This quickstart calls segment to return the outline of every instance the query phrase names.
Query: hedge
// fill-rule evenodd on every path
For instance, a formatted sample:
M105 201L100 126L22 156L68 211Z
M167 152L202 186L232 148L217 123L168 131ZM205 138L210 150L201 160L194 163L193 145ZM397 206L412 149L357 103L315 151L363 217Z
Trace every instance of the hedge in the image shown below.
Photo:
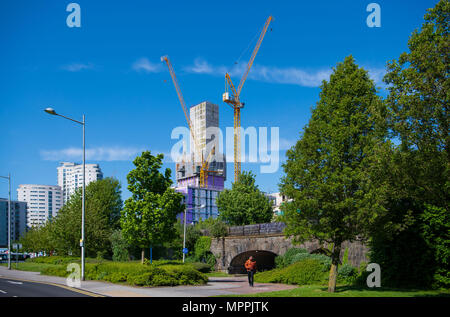
M207 276L197 270L193 264L185 264L175 261L156 261L151 265L144 265L134 262L117 262L106 261L95 263L86 263L85 270L85 278L88 280L99 280L117 283L123 282L131 285L144 286L162 286L191 285L206 284L208 279ZM69 275L67 268L67 264L75 262L75 258L59 258L47 257L37 261L39 263L57 263L41 269L41 274L65 277ZM34 258L32 262L36 262ZM79 258L77 258L79 264Z

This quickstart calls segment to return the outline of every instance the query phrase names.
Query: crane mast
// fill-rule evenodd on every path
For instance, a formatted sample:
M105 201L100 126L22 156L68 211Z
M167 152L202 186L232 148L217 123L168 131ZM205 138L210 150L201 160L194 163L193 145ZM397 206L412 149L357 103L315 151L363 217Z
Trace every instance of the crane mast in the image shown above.
M241 109L243 108L244 104L240 102L240 94L242 90L244 84L247 78L256 56L266 33L269 25L273 19L272 16L269 16L265 23L262 31L257 42L253 51L250 59L247 65L246 71L244 73L236 90L231 78L227 72L225 76L227 85L227 91L223 94L222 98L224 102L228 104L233 108L234 112L234 181L237 182L241 171L241 139L240 135L241 121ZM228 91L229 87L231 91L231 95Z

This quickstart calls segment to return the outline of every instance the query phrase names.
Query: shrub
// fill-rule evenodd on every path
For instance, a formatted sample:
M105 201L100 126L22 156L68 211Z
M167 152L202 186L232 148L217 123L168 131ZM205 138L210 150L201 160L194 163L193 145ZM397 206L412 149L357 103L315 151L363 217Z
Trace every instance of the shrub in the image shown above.
M196 258L201 259L209 252L210 252L211 242L211 237L205 236L201 236L203 237L199 237L195 244L195 249L194 253Z
M277 256L275 259L275 263L277 268L281 268L286 267L294 262L292 261L293 257L297 255L298 254L308 254L308 250L301 248L290 248L283 254L285 255Z
M41 274L44 275L49 275L63 277L67 277L69 274L65 265L54 265L56 266L52 266L46 267L41 270Z
M215 219L214 223L213 221L212 223L209 228L208 228L211 235L216 238L224 237L228 235L228 227L224 222L219 219ZM212 218L211 218L209 219L214 219Z
M145 265L135 262L115 262L102 260L102 262L96 262L86 263L85 272L85 278L88 280L102 280L115 283L120 282L125 282L131 285L146 286L164 286L205 284L208 279L205 275L197 270L197 268L206 272L210 267L207 263L187 264L182 264L181 261L154 261L152 265ZM47 266L41 270L41 274L65 277L68 277L67 264L74 262L72 257L65 259L61 257L51 259L47 258L38 261L46 262L68 263Z
M340 266L338 266L338 282L340 283L353 284L356 280L358 273L357 269L352 266L348 264L344 264Z
M53 256L40 256L42 257L37 257L28 259L26 260L27 262L40 263L58 265L60 265L72 263L80 263L80 258L78 257L73 257Z
M209 264L205 263L198 262L194 262L190 264L192 265L192 267L196 270L202 273L209 273L211 270L211 266Z
M307 259L295 263L284 268L267 271L255 274L255 281L259 282L268 283L281 283L288 284L305 285L312 284L320 282L325 282L327 278L327 273L323 269L323 265L320 261L313 259Z
M327 256L322 254L317 254L301 253L297 253L291 258L291 262L287 265L292 264L309 259L311 259L316 260L322 264L322 267L323 271L329 271L331 266L331 261L330 257Z
M112 233L110 237L112 252L113 253L112 257L113 261L125 261L129 260L129 255L128 244L125 239L124 239L120 230L117 230Z
M118 272L114 272L108 275L104 278L105 280L113 283L126 282L128 278L128 276L126 273Z

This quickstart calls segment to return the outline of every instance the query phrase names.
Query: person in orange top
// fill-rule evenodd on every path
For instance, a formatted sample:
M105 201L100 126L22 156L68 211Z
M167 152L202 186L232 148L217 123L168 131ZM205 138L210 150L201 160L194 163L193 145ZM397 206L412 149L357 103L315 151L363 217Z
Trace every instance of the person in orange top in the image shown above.
M253 286L253 279L254 273L255 273L257 268L256 265L256 261L254 261L252 256L250 256L248 260L245 263L245 267L248 273L248 278L249 284L252 288Z

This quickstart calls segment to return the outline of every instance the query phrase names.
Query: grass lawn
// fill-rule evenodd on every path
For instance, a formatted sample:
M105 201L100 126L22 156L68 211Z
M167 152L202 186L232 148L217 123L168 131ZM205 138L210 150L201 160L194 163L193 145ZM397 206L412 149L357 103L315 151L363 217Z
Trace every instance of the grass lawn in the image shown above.
M25 271L40 272L44 269L47 268L55 266L52 264L45 263L41 263L25 262L17 263L17 267L15 262L11 262L11 269ZM1 263L0 265L7 267L8 263Z
M450 290L417 290L380 288L373 288L350 286L336 286L336 293L328 293L327 286L321 285L310 285L306 286L301 286L295 289L279 291L254 294L238 295L238 297L450 297Z

